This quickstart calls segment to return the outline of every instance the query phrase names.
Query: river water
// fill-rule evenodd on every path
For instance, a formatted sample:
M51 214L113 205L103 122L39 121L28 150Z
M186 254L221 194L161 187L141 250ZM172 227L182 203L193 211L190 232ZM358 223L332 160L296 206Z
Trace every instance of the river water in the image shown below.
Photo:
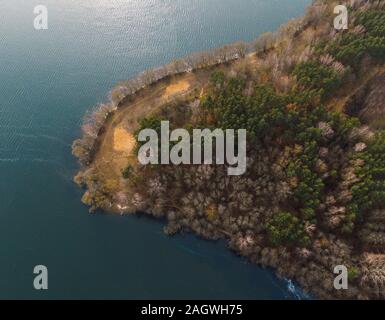
M213 48L239 40L252 40L264 31L274 31L278 26L291 18L302 15L309 0L24 0L0 0L0 291L0 298L108 298L151 299L155 298L246 299L294 299L303 297L298 289L289 281L277 279L272 272L248 263L233 254L220 242L207 242L190 235L180 235L170 238L164 235L162 222L143 217L125 217L102 214L91 215L80 201L82 192L71 180L79 165L71 155L71 142L81 134L79 129L84 112L105 98L109 90L117 81L130 78L142 70L160 65L193 52ZM33 287L33 267L41 264L48 267L49 290L36 292ZM33 26L33 9L39 3L48 7L48 30L36 31Z

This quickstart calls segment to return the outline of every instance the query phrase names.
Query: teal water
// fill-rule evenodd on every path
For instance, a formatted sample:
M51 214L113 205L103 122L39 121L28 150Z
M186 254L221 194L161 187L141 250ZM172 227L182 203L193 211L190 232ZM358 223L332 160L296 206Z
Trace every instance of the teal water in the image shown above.
M131 298L270 299L297 298L301 296L290 282L277 279L272 272L247 263L230 252L223 243L205 242L189 234L170 238L163 234L161 222L146 218L113 216L102 214L90 215L80 201L82 193L71 181L78 167L70 148L72 141L80 135L81 119L86 110L106 98L106 94L117 81L130 78L142 70L160 65L193 52L216 47L242 39L249 41L264 31L272 31L290 18L302 15L309 0L38 0L0 0L0 291L0 298ZM49 288L46 292L33 290L33 267L40 264L47 265L49 273ZM39 4L47 4L49 15L49 30L37 31L33 28L33 7Z

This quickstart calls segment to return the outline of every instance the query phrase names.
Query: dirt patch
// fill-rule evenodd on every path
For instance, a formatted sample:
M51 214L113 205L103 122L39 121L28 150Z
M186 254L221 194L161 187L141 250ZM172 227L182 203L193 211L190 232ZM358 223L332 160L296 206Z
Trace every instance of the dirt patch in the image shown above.
M114 131L114 141L113 143L115 152L116 151L121 152L128 156L131 155L136 143L136 141L133 135L123 128L121 127L116 127Z
M190 88L190 84L189 82L185 80L182 80L174 84L170 85L166 88L164 95L163 93L163 98L167 99L168 98L176 94L180 94L185 92Z

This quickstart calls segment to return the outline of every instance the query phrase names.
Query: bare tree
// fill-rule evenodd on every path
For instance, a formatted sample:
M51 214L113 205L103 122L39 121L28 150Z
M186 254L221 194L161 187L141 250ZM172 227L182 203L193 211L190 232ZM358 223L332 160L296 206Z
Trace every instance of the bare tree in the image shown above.
M273 33L269 32L265 33L264 33L256 40L256 44L255 46L257 51L261 51L264 52L268 50L272 45L274 41L274 38Z

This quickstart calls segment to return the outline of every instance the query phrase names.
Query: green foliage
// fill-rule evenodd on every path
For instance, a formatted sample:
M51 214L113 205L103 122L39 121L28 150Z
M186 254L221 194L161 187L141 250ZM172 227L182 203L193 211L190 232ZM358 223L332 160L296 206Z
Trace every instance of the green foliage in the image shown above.
M346 139L348 133L349 134L350 133L352 129L359 126L360 125L360 121L358 118L354 117L348 117L338 112L332 112L331 114L330 112L331 118L330 122L332 123L333 128L335 128L336 134L337 137L341 140Z
M324 43L319 46L318 51L319 53L323 52L322 47L329 53L333 55L336 59L346 65L349 65L356 68L365 54L368 54L381 62L385 60L385 10L375 10L371 10L361 11L355 14L355 25L364 27L365 31L362 33L351 31L342 34L341 38L337 39L328 46L328 45Z
M372 9L373 10L369 10L358 12L356 15L356 25L363 25L365 28L368 34L375 37L385 37L385 12L384 10L380 10Z
M328 96L337 90L341 84L341 80L337 72L336 73L333 69L315 61L307 61L309 62L304 62L297 65L294 70L293 73L297 78L298 83L304 87L309 90L319 90L322 96Z
M270 243L274 246L278 246L282 245L287 246L301 246L305 247L309 245L310 239L306 234L304 226L300 221L300 219L288 212L279 212L273 216L267 227L268 234Z
M304 89L294 88L289 94L289 101L293 104L300 106L306 107L318 105L322 95L323 94L322 90L318 89Z
M156 131L158 135L158 137L160 137L161 131L161 121L163 120L157 117L152 116L144 118L140 121L140 126L138 130L134 133L135 138L137 142L135 150L136 155L138 153L140 149L146 142L139 142L138 137L140 131L144 129L152 129Z
M160 136L161 128L161 121L163 120L157 117L145 117L147 118L143 118L140 122L140 127L135 133L135 137L137 138L140 131L144 129L151 129L155 130Z
M133 172L133 167L131 165L127 165L127 167L123 170L122 171L122 175L124 179L128 179L130 177Z
M382 60L385 58L385 37L365 36L351 32L350 32L343 35L341 39L332 43L327 51L331 54L339 61L346 65L357 67L365 54L368 54L377 59Z
M214 72L213 72L210 78L210 80L214 85L218 87L222 87L224 83L225 79L225 74L221 71L216 71Z
M346 230L348 232L352 230L352 224L358 219L363 219L363 212L379 207L385 207L385 130L377 133L375 137L367 147L365 150L357 154L354 158L363 161L362 165L357 166L355 171L356 175L359 179L359 181L351 187L353 198L348 208L349 210L349 224Z
M324 183L317 173L311 170L309 166L303 164L301 157L299 157L289 164L287 171L288 177L296 177L299 181L298 186L294 188L294 197L305 220L313 220L315 217L315 213L317 209L320 204L323 193L324 187Z
M265 138L269 137L273 144L280 147L297 145L301 146L301 152L291 156L289 163L284 169L288 180L294 179L298 182L293 188L293 198L291 202L302 215L303 219L314 222L316 218L316 212L323 198L325 185L322 175L314 169L319 158L319 150L322 145L332 142L322 136L322 131L317 127L321 121L327 123L335 133L336 142L346 143L346 136L350 129L357 124L357 120L341 116L337 113L329 113L319 102L319 89L304 89L300 92L295 90L286 95L280 95L276 93L273 87L268 85L256 86L252 95L248 96L243 94L244 83L236 79L232 79L224 84L222 89L212 95L202 99L202 105L204 109L213 111L217 120L217 125L223 129L246 129L249 145L263 144ZM298 74L302 74L303 68L298 68ZM326 76L330 76L329 72L325 71ZM324 83L329 83L326 79Z
M246 129L248 133L248 138L253 139L262 137L268 129L272 129L277 126L285 120L285 98L277 95L272 87L268 86L264 86L256 87L253 95L250 97L243 95L244 84L241 80L235 79L231 79L221 92L216 96L209 100L214 109L215 114L218 122L218 125L224 129Z
M349 267L348 270L348 279L349 281L353 281L358 278L360 274L360 270L356 267Z
M331 44L328 50L329 53L333 55L336 59L344 64L354 65L358 65L367 50L365 43L365 39L364 39L357 34L353 33L347 33L342 36L341 41L336 41Z

